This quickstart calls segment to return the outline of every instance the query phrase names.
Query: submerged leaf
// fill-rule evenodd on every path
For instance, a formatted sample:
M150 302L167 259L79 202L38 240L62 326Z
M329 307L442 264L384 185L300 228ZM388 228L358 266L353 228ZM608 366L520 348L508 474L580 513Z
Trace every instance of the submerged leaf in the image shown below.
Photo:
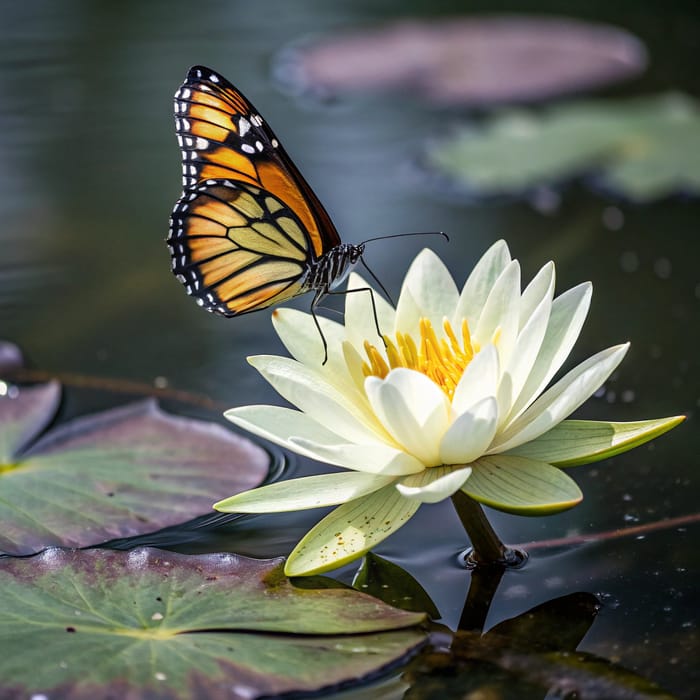
M490 119L482 128L465 127L434 147L428 155L428 163L464 192L479 197L531 194L538 188L558 184L578 176L590 176L595 185L615 192L631 200L645 202L678 193L700 195L700 160L696 156L700 141L700 102L686 95L670 93L657 96L615 101L580 101L554 107L541 114L523 110L506 110Z
M219 425L167 415L150 400L80 418L58 426L37 440L37 435L54 416L60 392L57 383L21 389L16 397L0 396L0 552L23 556L51 546L85 547L118 538L139 535L176 525L210 512L212 504L223 494L234 493L257 486L268 473L269 455L262 448Z
M281 560L256 560L229 554L185 555L144 548L125 553L105 550L68 551L53 549L31 558L0 561L0 697L23 698L40 695L84 700L100 697L156 698L249 698L298 691L310 691L358 679L402 658L423 641L424 635L419 630L384 631L411 627L425 616L398 610L351 589L298 590L281 574Z

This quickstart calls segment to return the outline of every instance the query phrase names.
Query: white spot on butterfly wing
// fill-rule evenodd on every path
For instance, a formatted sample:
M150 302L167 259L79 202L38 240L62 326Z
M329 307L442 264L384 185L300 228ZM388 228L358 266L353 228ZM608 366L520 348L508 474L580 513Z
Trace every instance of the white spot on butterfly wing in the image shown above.
M254 154L256 149L248 144L245 143L241 145L241 150L246 153L250 154Z
M252 124L244 117L239 118L239 135L242 139L250 129Z
M218 76L214 74L210 74L209 79L211 82L216 83L220 83L219 78Z

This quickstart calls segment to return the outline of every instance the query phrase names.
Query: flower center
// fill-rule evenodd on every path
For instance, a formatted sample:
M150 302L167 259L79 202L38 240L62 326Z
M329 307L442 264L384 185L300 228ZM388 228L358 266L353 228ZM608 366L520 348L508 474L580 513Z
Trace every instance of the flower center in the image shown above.
M391 369L402 367L419 371L427 376L440 387L451 400L456 387L470 361L479 349L477 344L472 341L466 319L461 320L461 344L448 320L443 319L443 327L446 338L438 338L429 319L421 318L419 322L420 339L418 345L409 334L396 333L395 342L389 336L384 336L387 359L372 345L367 340L363 343L369 361L363 363L363 372L365 376L376 376L384 379Z

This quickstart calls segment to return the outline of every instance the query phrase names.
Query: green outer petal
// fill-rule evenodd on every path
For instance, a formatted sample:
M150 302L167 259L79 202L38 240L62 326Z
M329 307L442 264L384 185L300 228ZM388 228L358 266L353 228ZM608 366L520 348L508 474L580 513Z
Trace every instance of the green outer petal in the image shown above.
M297 576L318 574L344 565L360 557L405 524L419 508L421 502L404 498L393 485L388 485L371 494L340 506L325 517L304 536L291 553L286 563L284 571L287 576Z
M336 505L369 494L386 486L394 481L395 477L380 476L356 472L342 472L305 477L279 482L243 492L215 503L213 508L225 512L259 513L274 512L284 512Z
M518 447L507 453L547 462L558 467L570 467L602 460L637 447L667 432L685 420L685 416L675 416L666 418L629 422L615 422L572 420L564 421L534 440Z
M481 458L471 465L473 470L470 477L461 489L471 497L484 504L505 512L522 515L536 516L553 514L570 508L576 505L582 500L583 496L577 484L561 470L545 462L527 459L511 455L495 455Z

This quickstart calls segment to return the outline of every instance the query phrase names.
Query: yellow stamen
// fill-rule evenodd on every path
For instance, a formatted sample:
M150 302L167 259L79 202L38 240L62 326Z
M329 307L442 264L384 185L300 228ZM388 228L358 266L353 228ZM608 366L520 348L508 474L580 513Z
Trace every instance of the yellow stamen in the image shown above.
M376 347L365 341L364 346L368 361L363 363L363 372L365 376L374 376L385 378L390 370L401 367L417 370L426 375L440 387L450 399L467 366L479 348L472 340L466 319L461 320L461 344L448 320L443 320L443 328L446 338L438 338L429 319L421 318L419 322L419 329L420 338L418 343L409 334L396 333L395 341L385 335L386 362Z

